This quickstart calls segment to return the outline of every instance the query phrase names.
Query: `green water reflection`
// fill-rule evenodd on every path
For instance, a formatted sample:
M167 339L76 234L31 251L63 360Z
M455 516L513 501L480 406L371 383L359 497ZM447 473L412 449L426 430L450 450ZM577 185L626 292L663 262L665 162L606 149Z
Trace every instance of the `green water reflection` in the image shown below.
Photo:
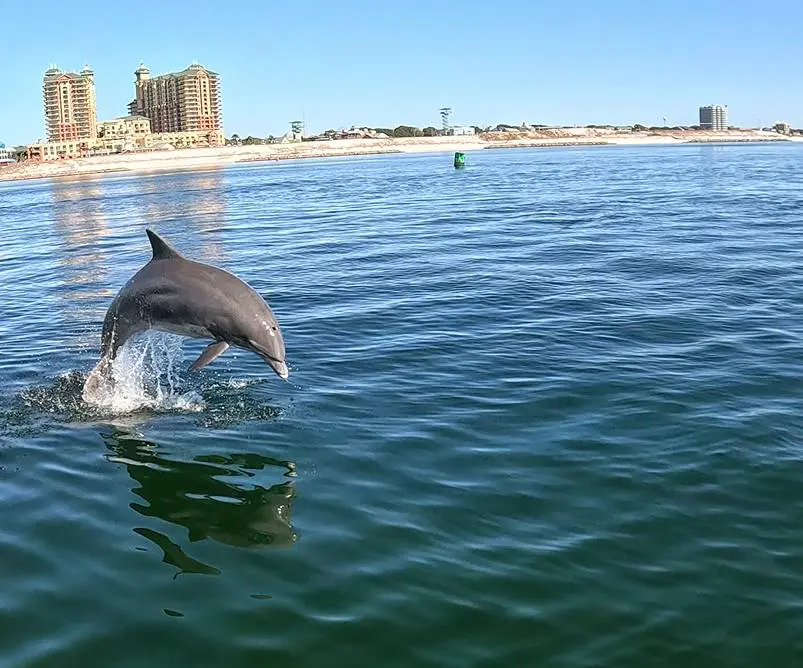
M291 523L291 511L296 492L291 480L264 487L255 481L257 473L268 468L283 468L285 475L294 476L294 464L252 453L198 455L191 460L172 459L162 453L159 445L122 428L111 427L100 433L109 451L107 460L124 465L136 484L131 490L146 503L132 502L129 507L146 517L154 517L187 529L189 543L211 539L225 545L243 548L264 547L291 547L299 538ZM164 553L163 561L186 573L218 574L219 570L188 555L181 546L151 527L138 527L133 530L157 545Z

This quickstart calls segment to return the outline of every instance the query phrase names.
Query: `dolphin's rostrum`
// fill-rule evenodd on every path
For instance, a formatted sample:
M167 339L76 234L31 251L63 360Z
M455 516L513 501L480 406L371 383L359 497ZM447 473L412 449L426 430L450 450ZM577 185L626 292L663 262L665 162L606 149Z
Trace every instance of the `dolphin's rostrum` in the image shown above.
M101 358L88 380L105 371L121 346L133 335L144 330L153 329L194 338L210 338L214 340L189 368L194 371L212 362L231 345L255 352L284 380L288 377L283 337L273 313L263 298L246 283L227 271L185 258L151 229L146 229L153 252L152 259L126 283L114 299L105 316L101 340Z

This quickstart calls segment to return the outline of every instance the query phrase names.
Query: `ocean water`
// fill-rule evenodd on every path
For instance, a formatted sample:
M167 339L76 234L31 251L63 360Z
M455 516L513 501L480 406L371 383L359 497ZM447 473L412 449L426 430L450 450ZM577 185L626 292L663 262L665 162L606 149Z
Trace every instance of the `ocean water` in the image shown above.
M453 170L451 154L369 157L247 165L212 171L0 184L0 665L15 666L268 666L499 667L794 666L803 659L803 148L796 145L704 145L672 147L530 149L470 152L465 170ZM156 335L139 338L126 349L140 388L115 406L95 410L80 401L83 380L97 360L102 318L115 293L150 257L145 227L154 227L187 256L231 269L266 296L284 332L291 375L284 383L255 354L231 349L198 375L186 370L205 343Z

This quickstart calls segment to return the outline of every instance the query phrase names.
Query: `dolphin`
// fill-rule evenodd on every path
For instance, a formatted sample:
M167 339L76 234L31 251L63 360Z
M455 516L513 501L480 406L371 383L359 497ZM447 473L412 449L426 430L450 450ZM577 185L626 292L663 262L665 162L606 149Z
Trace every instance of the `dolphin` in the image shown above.
M191 338L213 339L190 367L190 371L197 371L213 361L232 345L255 352L283 379L288 379L284 340L276 318L263 298L246 283L231 273L213 266L187 259L150 228L146 230L152 249L152 258L119 291L106 313L102 331L100 360L88 377L84 387L84 392L106 374L120 347L134 334L151 329L172 333Z

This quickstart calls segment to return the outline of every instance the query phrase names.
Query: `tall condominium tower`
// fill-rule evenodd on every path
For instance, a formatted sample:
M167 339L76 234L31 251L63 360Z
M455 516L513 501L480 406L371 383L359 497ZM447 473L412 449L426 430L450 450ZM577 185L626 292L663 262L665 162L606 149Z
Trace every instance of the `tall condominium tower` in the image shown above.
M707 105L699 108L699 118L701 129L708 129L717 131L728 129L728 107L720 105Z
M157 133L192 131L215 131L222 137L220 86L220 76L198 64L194 64L179 72L171 73L151 78L149 69L142 65L135 71L135 85L136 97L128 106L129 114L145 116L150 119L152 132Z
M87 66L79 73L63 72L54 66L45 72L43 83L43 93L46 133L48 141L54 142L96 138L97 132L97 122L94 72Z

